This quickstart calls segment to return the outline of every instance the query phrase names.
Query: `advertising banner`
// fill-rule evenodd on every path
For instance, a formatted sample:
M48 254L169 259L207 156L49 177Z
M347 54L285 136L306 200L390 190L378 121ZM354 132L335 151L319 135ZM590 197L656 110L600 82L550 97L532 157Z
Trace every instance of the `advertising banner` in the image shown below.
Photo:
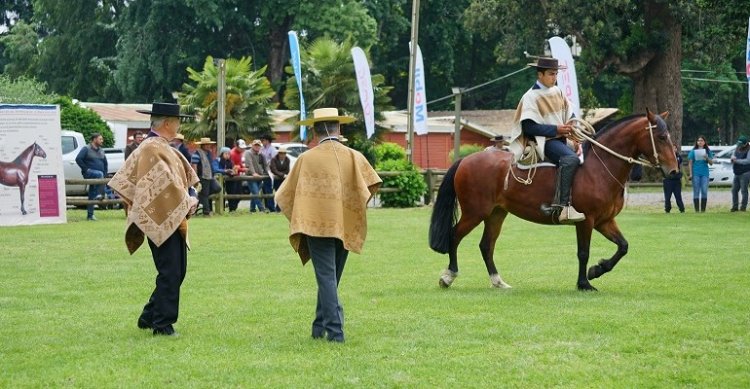
M306 118L306 108L302 90L301 67L300 51L298 37L296 31L289 31L288 36L290 47L290 51L291 61L299 93L300 101L300 121L305 120ZM306 126L302 125L300 127L300 137L302 141L306 141Z
M416 54L414 90L414 130L417 135L423 135L428 133L427 122L428 115L427 110L425 75L423 59L419 45L416 45Z
M14 105L0 104L0 226L28 225L62 223L66 223L65 181L62 162L60 116L59 107L54 105Z
M351 51L353 59L359 92L366 127L367 139L371 138L375 131L374 104L374 95L369 64L363 50L358 47L354 47Z
M577 118L582 118L580 110L580 103L576 72L574 62L570 48L566 42L561 37L554 37L549 40L550 49L553 57L557 59L559 64L567 68L558 70L557 81L558 85L570 102L574 113Z

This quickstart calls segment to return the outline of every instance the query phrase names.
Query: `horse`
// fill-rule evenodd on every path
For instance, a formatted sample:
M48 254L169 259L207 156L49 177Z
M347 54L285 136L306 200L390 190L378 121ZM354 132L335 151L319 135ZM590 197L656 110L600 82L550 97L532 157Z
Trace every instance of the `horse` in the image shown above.
M511 288L501 277L493 260L494 249L504 221L509 213L526 220L545 225L558 224L556 215L549 212L555 189L556 167L538 167L531 181L530 170L519 169L511 152L497 150L479 152L458 160L448 169L439 188L430 222L429 245L436 252L449 255L449 265L440 276L439 285L446 288L452 284L458 274L457 249L462 239L483 221L484 228L479 247L493 287ZM647 110L646 114L633 115L615 121L584 142L583 153L585 161L575 173L571 199L575 208L585 214L585 219L576 223L578 268L577 289L584 291L596 291L589 281L608 273L628 251L628 244L614 219L623 208L625 187L631 168L635 163L658 168L665 174L676 173L678 166L665 120L669 113L656 114ZM587 271L591 237L593 228L618 247L612 258L602 260ZM460 204L460 220L457 216L457 204ZM543 238L535 242L529 244L543 244ZM646 160L636 160L641 156L647 156Z
M46 158L46 152L35 142L28 147L16 158L11 162L0 162L0 184L7 186L18 186L20 191L21 211L23 215L27 214L24 205L24 199L25 189L29 179L28 175L33 158L36 157Z

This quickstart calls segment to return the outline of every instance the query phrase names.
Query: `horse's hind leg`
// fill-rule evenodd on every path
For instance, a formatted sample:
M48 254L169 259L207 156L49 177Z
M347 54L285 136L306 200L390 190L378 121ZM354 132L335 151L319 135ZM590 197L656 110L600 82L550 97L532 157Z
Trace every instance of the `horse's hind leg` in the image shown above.
M449 263L448 268L444 270L440 277L439 283L441 287L448 288L458 275L457 256L457 249L462 239L472 231L482 220L476 216L468 216L468 212L462 211L462 215L454 228L453 235L454 238L449 251Z
M484 230L482 238L479 245L480 250L487 269L492 286L498 288L510 288L512 287L503 281L494 263L494 249L498 238L501 231L504 220L508 212L498 207L484 220Z
M626 255L628 251L628 243L622 234L614 219L606 223L598 226L596 228L603 236L617 245L617 250L613 256L609 259L601 259L598 264L589 268L587 275L588 279L591 280L597 278L613 269L620 259Z

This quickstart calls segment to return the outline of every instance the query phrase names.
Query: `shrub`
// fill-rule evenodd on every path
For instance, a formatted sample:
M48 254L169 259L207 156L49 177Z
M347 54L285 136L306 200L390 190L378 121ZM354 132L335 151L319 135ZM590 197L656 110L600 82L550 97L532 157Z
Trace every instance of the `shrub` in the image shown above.
M474 144L470 144L468 145L461 145L459 151L459 158L463 158L474 153L482 151L486 148L480 145ZM454 160L454 150L449 151L449 160L452 161Z
M87 143L90 139L90 136L95 133L101 134L104 139L104 147L112 147L114 144L114 136L111 130L104 120L95 112L92 110L73 103L69 97L61 97L53 103L61 105L61 129L76 131L82 133Z
M378 145L375 148L375 155L377 163L383 162L389 160L406 160L406 152L399 144L386 142Z
M376 169L379 171L399 171L403 173L396 176L383 177L383 181L382 188L398 188L400 191L383 193L379 194L383 208L384 207L402 208L415 206L427 190L427 186L422 176L413 164L403 159L398 160L385 160L377 164Z

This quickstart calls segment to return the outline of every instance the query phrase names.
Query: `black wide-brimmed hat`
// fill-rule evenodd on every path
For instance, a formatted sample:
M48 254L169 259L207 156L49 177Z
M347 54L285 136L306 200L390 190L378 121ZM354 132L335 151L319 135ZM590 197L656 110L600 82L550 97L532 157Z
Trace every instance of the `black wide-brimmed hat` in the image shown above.
M536 61L532 63L528 63L528 66L533 67L544 69L566 69L566 66L558 64L558 60L556 58L548 57L538 57Z
M151 110L136 110L137 112L154 116L182 117L183 118L190 118L193 116L185 115L180 113L180 107L178 104L168 103L163 103L153 102Z

